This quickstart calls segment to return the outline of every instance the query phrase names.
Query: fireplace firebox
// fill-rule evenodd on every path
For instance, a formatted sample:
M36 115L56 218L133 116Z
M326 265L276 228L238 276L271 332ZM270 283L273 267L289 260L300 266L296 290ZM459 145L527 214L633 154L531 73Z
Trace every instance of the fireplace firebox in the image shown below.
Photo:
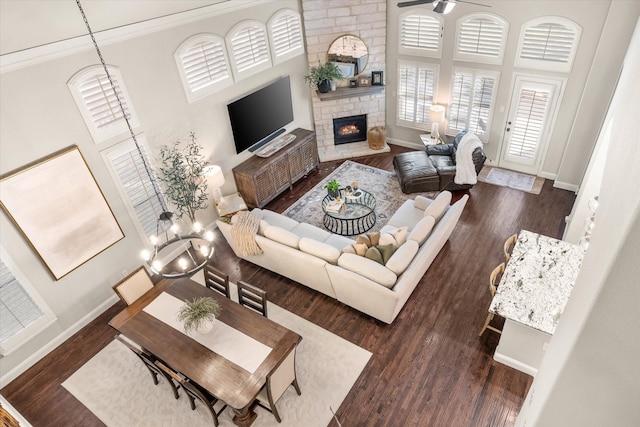
M337 145L354 142L365 141L367 140L367 114L359 115L333 119L334 139L334 144Z

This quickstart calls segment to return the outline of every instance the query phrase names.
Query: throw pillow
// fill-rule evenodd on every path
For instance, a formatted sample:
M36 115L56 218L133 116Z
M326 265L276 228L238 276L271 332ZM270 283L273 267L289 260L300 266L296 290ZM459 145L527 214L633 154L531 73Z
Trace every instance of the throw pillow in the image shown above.
M366 234L370 241L372 246L378 245L379 244L380 232L368 232Z
M367 258L377 262L378 263L382 265L384 265L383 257L378 247L374 246L369 248L368 248L365 254L365 258Z
M386 262L385 266L394 273L399 276L401 274L406 270L419 250L419 246L417 242L413 240L409 240L395 251L391 258Z
M326 244L310 238L304 238L300 239L299 243L299 247L302 252L305 252L315 256L335 265L340 255L340 251L332 246Z
M452 193L448 191L444 191L440 193L432 203L425 209L424 216L430 216L434 217L436 223L438 222L444 214L446 210L449 206L452 199Z
M386 264L388 260L389 260L396 250L393 245L387 244L389 245L377 245L376 247L381 254L383 259L383 264Z
M423 196L419 195L417 195L414 200L414 207L421 210L425 210L432 202L432 200Z
M364 256L368 248L369 247L365 244L359 243L355 243L352 245L357 255L362 256Z
M365 235L359 235L356 239L356 244L364 244L368 247L372 246L372 244L369 237Z
M356 254L356 252L353 246L353 244L349 244L342 249L341 253L347 253Z
M393 236L397 243L396 248L401 245L405 243L407 235L408 230L408 226L404 226L398 228L390 233Z
M412 231L409 235L407 239L409 241L417 241L418 245L422 245L426 241L432 230L435 224L435 219L431 216L425 216L415 225Z

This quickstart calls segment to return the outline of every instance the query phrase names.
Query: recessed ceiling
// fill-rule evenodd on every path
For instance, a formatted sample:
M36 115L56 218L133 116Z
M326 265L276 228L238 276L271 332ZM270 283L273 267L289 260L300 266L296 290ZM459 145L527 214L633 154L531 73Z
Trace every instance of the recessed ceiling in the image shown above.
M0 0L0 55L22 51L27 49L88 34L75 0ZM231 0L81 0L81 4L93 31L97 33L101 31L224 2Z

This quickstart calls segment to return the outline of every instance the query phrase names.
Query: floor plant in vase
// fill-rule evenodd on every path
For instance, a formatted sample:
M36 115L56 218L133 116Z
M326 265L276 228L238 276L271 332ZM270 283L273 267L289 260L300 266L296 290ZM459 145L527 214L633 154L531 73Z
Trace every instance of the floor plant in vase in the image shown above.
M186 301L180 309L178 313L178 320L182 322L185 333L189 334L193 332L200 334L205 334L210 333L213 329L216 318L221 314L221 307L217 301L210 297L201 297L195 298L191 301Z

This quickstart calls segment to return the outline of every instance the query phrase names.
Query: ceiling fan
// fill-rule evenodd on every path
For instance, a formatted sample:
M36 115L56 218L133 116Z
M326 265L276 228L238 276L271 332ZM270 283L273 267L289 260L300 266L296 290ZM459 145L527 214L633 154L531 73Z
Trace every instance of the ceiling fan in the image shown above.
M433 8L434 12L439 13L446 14L452 11L457 3L466 3L486 7L491 7L487 5L464 0L415 0L411 1L401 2L396 5L401 8L426 4L433 4Z

